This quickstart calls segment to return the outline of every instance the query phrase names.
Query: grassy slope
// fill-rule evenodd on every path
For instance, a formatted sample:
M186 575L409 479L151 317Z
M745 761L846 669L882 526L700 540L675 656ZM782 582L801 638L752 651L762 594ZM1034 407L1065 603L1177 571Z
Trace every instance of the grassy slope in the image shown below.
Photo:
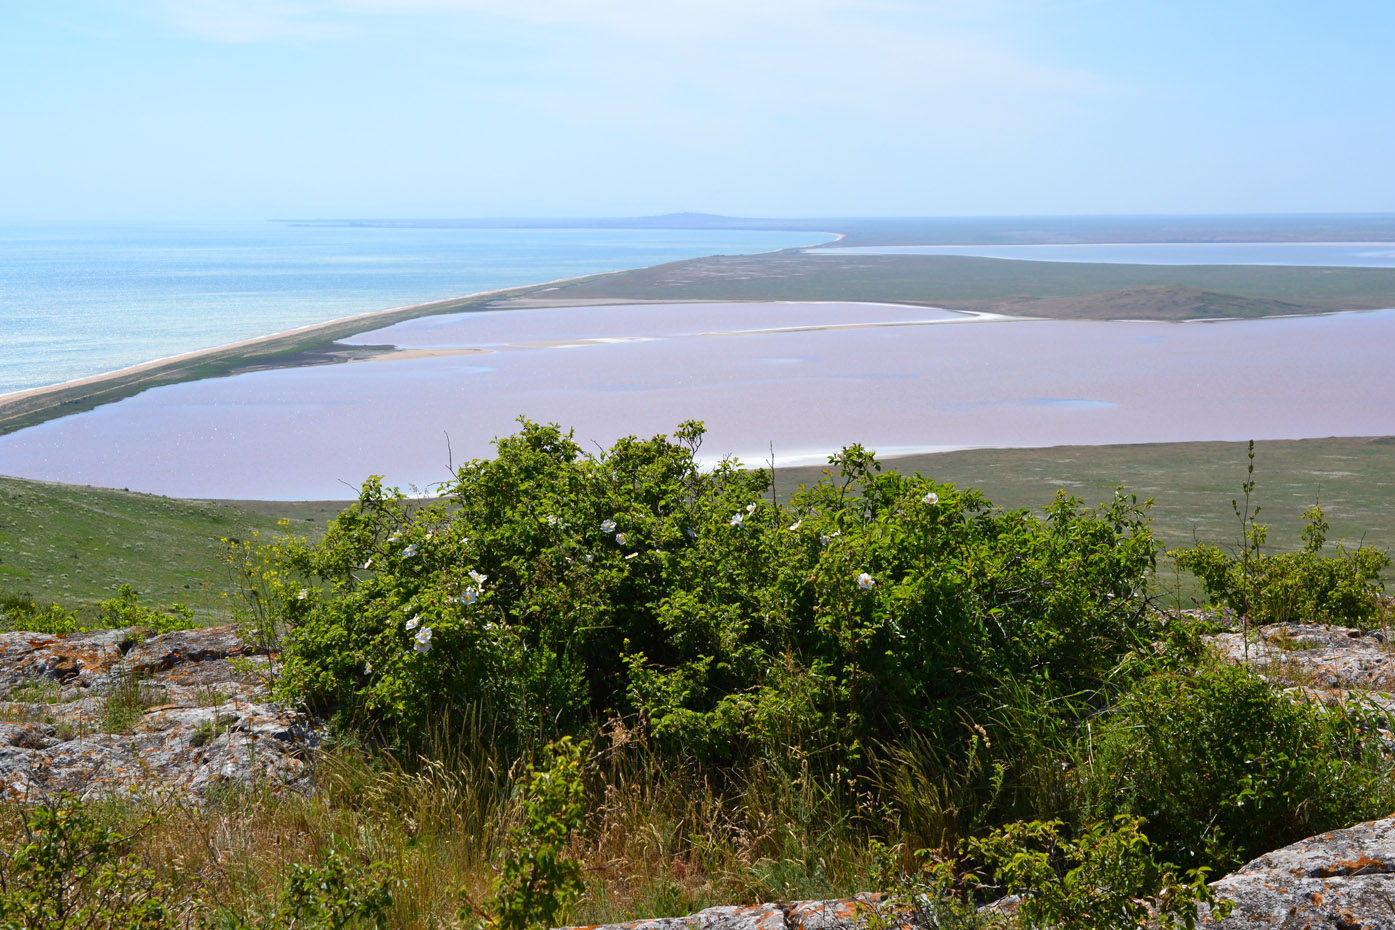
M43 483L0 477L0 590L30 594L41 601L55 601L74 608L111 597L122 582L131 583L146 603L186 603L203 619L220 618L227 612L220 595L232 580L221 560L224 537L245 537L255 529L265 534L279 533L278 518L292 519L292 533L314 537L322 533L325 521L343 505L270 503L251 508L219 503L181 500L114 490Z
M1308 215L1102 216L879 218L804 221L809 225L791 228L830 229L845 233L841 246L891 245L1146 242L1180 242L1395 241L1395 214Z
M884 463L887 468L981 489L997 505L1012 508L1044 506L1060 488L1092 505L1112 499L1116 487L1156 502L1152 512L1155 533L1169 548L1190 545L1194 539L1232 545L1240 533L1230 503L1239 496L1247 462L1245 443L1177 443L1028 449L984 449L894 458ZM1274 551L1299 549L1302 511L1315 502L1322 503L1331 526L1330 540L1395 550L1395 438L1330 438L1256 443L1254 503L1262 507L1259 522L1270 525L1269 548ZM815 482L823 468L778 468L775 482L782 498L799 484Z
M549 290L549 299L612 298L668 300L853 300L913 302L1059 318L1086 319L1129 318L1171 320L1395 307L1395 269L1250 266L1174 266L1041 262L949 256L874 256L820 255L791 251L754 256L716 256L608 275Z

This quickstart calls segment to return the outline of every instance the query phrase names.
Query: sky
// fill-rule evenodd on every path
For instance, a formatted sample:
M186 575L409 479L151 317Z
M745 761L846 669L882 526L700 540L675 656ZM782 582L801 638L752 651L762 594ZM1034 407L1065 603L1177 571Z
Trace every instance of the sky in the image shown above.
M771 0L65 0L61 3L0 0L0 221L645 215L690 211L746 216L917 216L1178 213L1395 212L1395 3L1341 0Z

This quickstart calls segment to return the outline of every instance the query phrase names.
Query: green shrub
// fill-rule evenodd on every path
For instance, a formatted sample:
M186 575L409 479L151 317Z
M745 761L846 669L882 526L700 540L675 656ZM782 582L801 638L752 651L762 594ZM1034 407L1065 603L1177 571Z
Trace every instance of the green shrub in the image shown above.
M909 927L932 930L993 930L1006 924L1002 916L980 908L974 894L977 889L971 875L967 881L957 873L952 862L935 856L928 850L919 850L913 858L913 868L908 872L901 870L901 847L888 847L876 839L870 841L868 853L873 862L871 887L881 889L881 897L868 913L860 914L858 924L868 930L905 930Z
M0 595L0 632L20 631L62 635L75 632L81 628L76 614L55 604L41 606L28 594L7 594Z
M1153 623L1142 592L1157 551L1142 506L1122 497L1094 512L1062 495L1040 516L994 509L980 494L880 470L871 454L854 445L835 458L836 472L780 508L767 501L770 475L725 461L704 472L694 457L702 426L684 423L674 438L624 439L602 455L588 455L557 427L525 423L517 435L498 440L496 458L463 466L435 505L418 507L372 480L316 546L281 539L243 574L254 580L248 610L264 633L282 641L280 696L326 711L402 747L420 746L428 725L482 714L516 736L554 730L577 732L617 714L657 744L719 762L737 760L764 746L791 747L830 766L858 766L866 746L914 731L961 751L968 744L964 720L990 716L1003 681L1028 682L1046 695L1088 689Z
M1338 544L1334 556L1321 555L1327 525L1321 508L1315 505L1303 514L1309 522L1304 535L1305 547L1301 552L1275 554L1253 553L1249 559L1241 559L1207 543L1176 552L1177 565L1197 575L1210 601L1230 608L1256 624L1296 622L1325 623L1370 628L1378 615L1379 597L1384 589L1380 573L1391 564L1387 554L1365 545L1352 552Z
M22 835L0 854L0 930L162 930L176 925L165 901L170 891L133 858L122 853L129 839L100 824L75 797L65 795L22 812Z
M21 631L63 635L95 629L118 629L130 627L142 627L158 634L195 628L196 624L191 610L182 604L152 608L139 604L136 592L129 584L121 584L116 596L99 603L95 617L88 613L83 614L54 604L41 606L28 595L0 595L0 631Z
M119 629L129 627L142 627L159 634L196 628L192 610L179 603L167 607L150 608L139 604L136 593L130 584L121 584L116 597L100 602L98 628L109 629Z
M284 888L274 903L268 903L259 914L237 915L223 908L213 913L210 926L216 930L356 930L370 928L385 930L389 927L388 913L393 903L392 887L394 882L380 863L363 866L348 862L332 849L321 866L292 863L287 874Z
M546 930L557 925L567 905L584 891L581 864L566 854L568 842L582 826L584 811L583 757L586 746L564 738L545 747L543 768L530 766L523 778L522 823L511 832L508 850L497 881L495 896L486 908L477 907L467 898L458 918L480 930Z
M1074 930L1113 930L1123 927L1193 928L1198 923L1200 903L1214 909L1215 916L1224 918L1230 908L1218 905L1214 891L1206 883L1207 869L1196 869L1183 874L1174 866L1156 861L1150 840L1141 831L1140 818L1122 816L1091 825L1074 838L1068 835L1060 821L1011 824L969 844L971 853L991 866L1001 890L1021 896L1019 908L1010 924L1024 928L1070 928Z
M1391 762L1380 751L1377 728L1389 728L1386 718L1354 703L1329 707L1294 699L1239 665L1167 673L1144 678L1098 726L1089 769L1084 773L1083 796L1087 818L1124 814L1142 816L1149 839L1172 861L1232 866L1314 834L1389 813L1395 803Z
M1231 503L1240 525L1242 538L1238 554L1230 554L1211 544L1202 544L1174 553L1178 567L1196 574L1211 602L1234 610L1252 624L1296 622L1327 623L1370 628L1378 615L1383 584L1379 574L1391 564L1388 554L1364 545L1353 552L1338 544L1334 556L1322 556L1330 527L1320 506L1315 504L1303 513L1307 526L1302 533L1303 549L1296 553L1268 554L1262 552L1268 529L1255 521L1261 509L1251 506L1255 452L1253 440L1249 443L1247 477L1242 485L1244 504L1238 498Z

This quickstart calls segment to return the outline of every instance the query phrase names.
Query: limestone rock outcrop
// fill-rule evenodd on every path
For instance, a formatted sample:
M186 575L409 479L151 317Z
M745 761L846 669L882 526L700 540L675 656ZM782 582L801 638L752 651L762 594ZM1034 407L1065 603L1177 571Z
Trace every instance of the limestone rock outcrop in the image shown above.
M231 627L222 626L152 636L137 628L87 632L62 636L25 632L0 633L0 797L15 799L67 791L82 795L178 793L196 797L227 783L263 784L274 790L303 788L308 782L307 752L316 740L311 723L269 701L265 679L271 658L246 644Z
M1395 927L1395 818L1388 818L1318 835L1263 856L1213 884L1220 898L1233 902L1233 913L1222 921L1207 924L1220 930L1256 930L1275 927L1284 930L1388 930Z
M860 930L866 926L868 918L881 913L882 905L880 896L875 894L860 894L850 898L818 901L800 901L784 904L767 903L745 906L725 906L708 908L690 916L653 919L581 928L567 928L567 930ZM887 926L899 926L903 921L894 918Z
M1342 692L1354 690L1384 695L1395 693L1395 650L1388 645L1386 634L1380 630L1367 631L1331 625L1287 623L1257 627L1247 635L1241 632L1220 633L1206 639L1224 659L1246 664L1278 683L1319 691Z

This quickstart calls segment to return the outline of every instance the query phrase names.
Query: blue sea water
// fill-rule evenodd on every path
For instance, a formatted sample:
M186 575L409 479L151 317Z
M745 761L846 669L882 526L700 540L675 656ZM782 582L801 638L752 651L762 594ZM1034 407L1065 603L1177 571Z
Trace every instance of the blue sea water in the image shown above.
M708 230L367 228L264 222L210 224L64 224L0 225L0 394L66 381L156 359L350 315L513 286L716 254L743 254L813 244L833 238L818 233Z

